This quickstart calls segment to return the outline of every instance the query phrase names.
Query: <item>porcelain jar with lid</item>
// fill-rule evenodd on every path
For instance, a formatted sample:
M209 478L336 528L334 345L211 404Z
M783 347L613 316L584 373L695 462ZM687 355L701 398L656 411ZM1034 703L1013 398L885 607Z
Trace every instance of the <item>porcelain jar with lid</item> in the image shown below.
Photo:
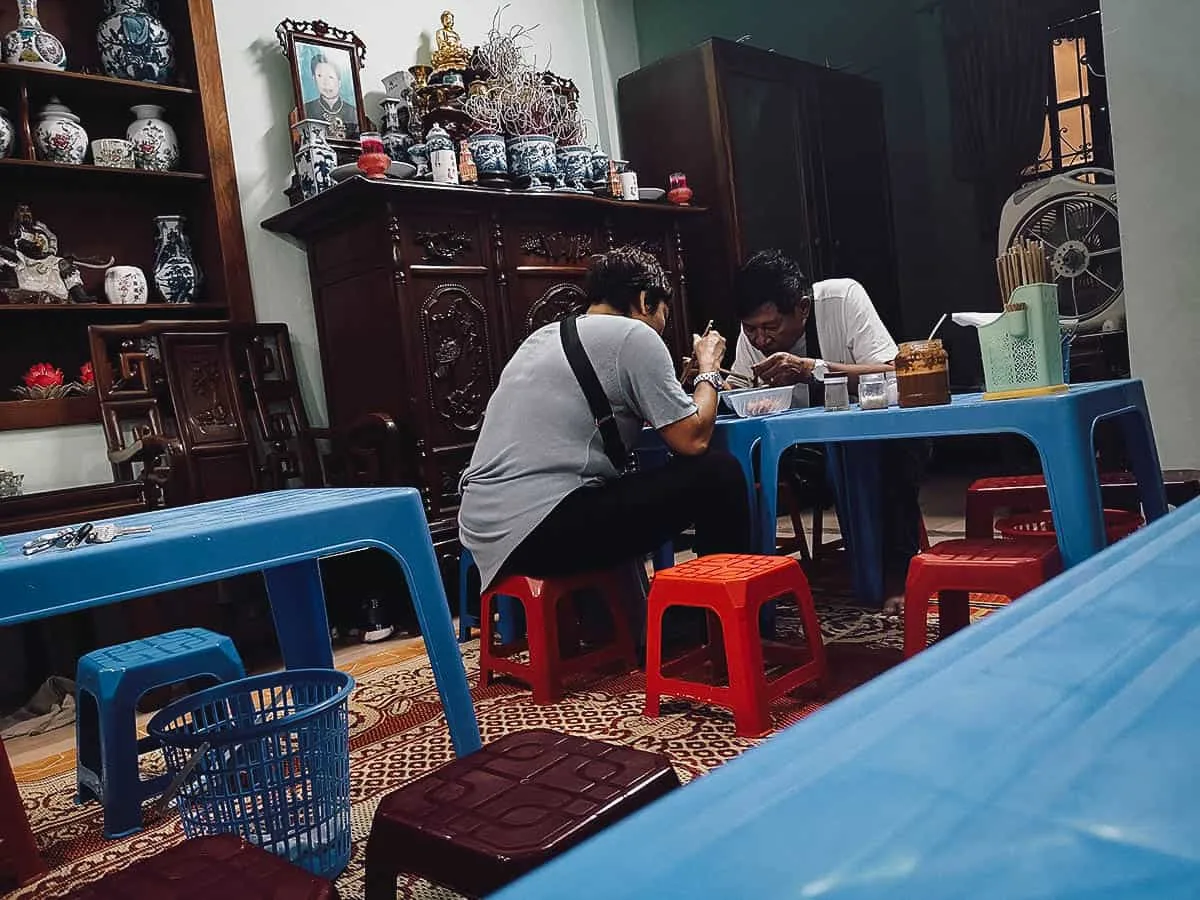
M63 164L79 165L84 162L89 148L89 137L78 116L53 96L42 110L33 132L33 138L38 158L45 161Z

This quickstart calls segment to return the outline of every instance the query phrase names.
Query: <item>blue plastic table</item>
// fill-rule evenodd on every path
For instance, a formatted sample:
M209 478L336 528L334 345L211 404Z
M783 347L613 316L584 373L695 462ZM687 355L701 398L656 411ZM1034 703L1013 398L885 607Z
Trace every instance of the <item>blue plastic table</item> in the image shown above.
M151 534L121 538L107 545L86 545L72 551L52 550L27 558L20 553L20 545L32 535L6 536L0 560L0 626L13 625L143 596L259 571L264 573L284 663L289 668L333 668L333 660L318 558L366 548L379 548L396 558L407 579L456 752L462 756L480 748L480 736L441 578L418 491L410 489L288 490L120 518L119 525L153 525Z
M852 553L856 593L863 602L880 604L884 597L881 538L878 522L878 467L869 464L870 447L855 443L897 439L1013 432L1028 437L1040 454L1064 566L1071 567L1089 558L1105 546L1103 511L1093 447L1093 431L1098 420L1116 417L1120 421L1148 520L1164 515L1167 508L1159 461L1142 384L1138 379L1071 386L1069 392L1052 396L1004 401L984 401L979 394L957 396L949 406L828 413L819 408L792 411L756 420L761 433L761 485L777 484L780 456L792 445L822 443L843 446L832 455L836 467L843 469L839 484L839 516ZM758 536L762 553L776 552L777 492L760 491Z
M497 895L498 900L614 900L649 897L1006 900L1037 898L1200 898L1200 738L1200 590L1200 503L1196 501L987 618L955 635L710 774L659 801Z

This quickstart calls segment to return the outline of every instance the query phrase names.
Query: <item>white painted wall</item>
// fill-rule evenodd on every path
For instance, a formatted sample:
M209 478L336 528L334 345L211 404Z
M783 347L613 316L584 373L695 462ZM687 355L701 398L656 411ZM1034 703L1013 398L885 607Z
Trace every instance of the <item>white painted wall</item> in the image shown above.
M1200 34L1200 3L1195 0L1101 0L1116 167L1119 177L1122 240L1132 368L1135 376L1145 381L1162 463L1167 467L1200 467L1200 394L1193 382L1194 363L1200 340L1200 191L1196 162L1200 157L1200 81L1197 77L1196 37Z
M326 0L213 0L256 310L259 321L285 321L290 328L310 417L319 425L327 421L306 259L303 251L261 229L258 223L288 206L283 193L291 178L292 162L287 120L293 101L288 65L279 48L273 31L282 19L324 20L357 33L367 44L367 64L362 76L368 114L377 119L382 77L428 59L442 4L363 1L333 4ZM636 66L636 41L631 0L599 0L558 0L508 0L502 24L537 25L533 36L537 63L576 80L586 115L599 122L598 140L612 146L616 127L614 81L607 74L616 58L617 76ZM26 473L26 492L108 481L111 477L99 427L81 427L0 434L0 466ZM500 0L453 0L457 29L469 46L482 39L491 25ZM605 67L598 75L593 69L593 60Z

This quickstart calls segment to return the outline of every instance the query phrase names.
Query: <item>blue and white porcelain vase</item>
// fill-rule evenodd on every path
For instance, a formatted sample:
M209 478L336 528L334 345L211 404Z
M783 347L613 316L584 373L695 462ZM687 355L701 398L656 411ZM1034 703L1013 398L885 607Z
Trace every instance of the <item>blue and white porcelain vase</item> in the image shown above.
M397 98L387 97L380 101L382 113L382 137L385 151L394 162L410 163L409 150L414 141L408 131L408 114L412 111L406 108L403 100Z
M609 181L609 156L597 145L592 151L590 160L591 164L590 181L594 183L600 183L607 185Z
M161 216L156 218L157 233L154 272L154 282L164 301L169 304L183 304L195 302L198 298L203 279L201 271L195 260L189 240L184 230L186 219L181 216Z
M520 135L508 139L509 171L516 178L530 178L530 190L550 190L560 184L556 153L556 142L550 135Z
M408 153L410 161L418 169L414 177L418 179L427 178L430 174L430 161L427 147L425 143L415 143L409 147Z
M38 17L38 0L18 0L18 23L16 29L4 36L2 62L65 71L67 60L66 52L62 41L43 28Z
M505 178L508 174L508 163L505 139L502 135L481 133L470 136L468 140L468 147L475 162L479 178L485 181L490 179Z
M426 146L432 179L435 183L446 184L459 184L459 178L455 146L447 131L439 124L435 123L430 129L426 138Z
M156 105L146 104L132 107L131 111L136 117L127 130L126 137L134 146L135 165L139 169L155 171L169 171L178 168L180 160L180 145L174 129L162 117L165 108Z
M568 189L581 192L586 191L584 183L590 179L591 173L591 149L583 145L559 146L557 153L557 163L560 174Z
M15 128L7 110L0 106L0 158L7 158L12 157L15 145Z
M323 120L313 119L304 119L292 127L297 133L299 147L295 155L295 166L301 192L305 200L309 199L334 186L333 171L337 166L337 154L327 142L328 123Z
M103 69L110 77L162 84L167 84L173 79L175 68L175 53L173 37L156 15L157 0L105 0L106 17L98 27L97 37Z
M80 125L80 118L53 96L42 110L33 131L33 139L38 158L44 161L78 166L84 162L89 148L88 132Z

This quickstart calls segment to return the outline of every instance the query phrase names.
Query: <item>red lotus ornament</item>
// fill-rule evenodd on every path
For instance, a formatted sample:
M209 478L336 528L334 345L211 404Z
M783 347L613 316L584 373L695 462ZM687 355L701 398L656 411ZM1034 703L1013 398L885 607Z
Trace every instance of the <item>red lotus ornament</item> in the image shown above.
M80 383L85 386L94 386L95 381L93 364L89 361L84 363L80 369Z
M23 382L27 387L44 389L62 385L64 381L64 373L49 363L37 363L28 370L23 377Z
M392 160L385 151L381 135L372 131L361 134L360 141L361 154L357 164L360 171L369 178L376 179L385 179Z
M688 185L686 176L682 173L673 173L669 179L669 191L667 196L670 203L681 206L688 206L693 197L693 191Z
M78 386L64 383L64 373L49 363L38 363L31 367L22 378L23 384L13 389L14 393L23 400L61 399L69 396L78 390Z

